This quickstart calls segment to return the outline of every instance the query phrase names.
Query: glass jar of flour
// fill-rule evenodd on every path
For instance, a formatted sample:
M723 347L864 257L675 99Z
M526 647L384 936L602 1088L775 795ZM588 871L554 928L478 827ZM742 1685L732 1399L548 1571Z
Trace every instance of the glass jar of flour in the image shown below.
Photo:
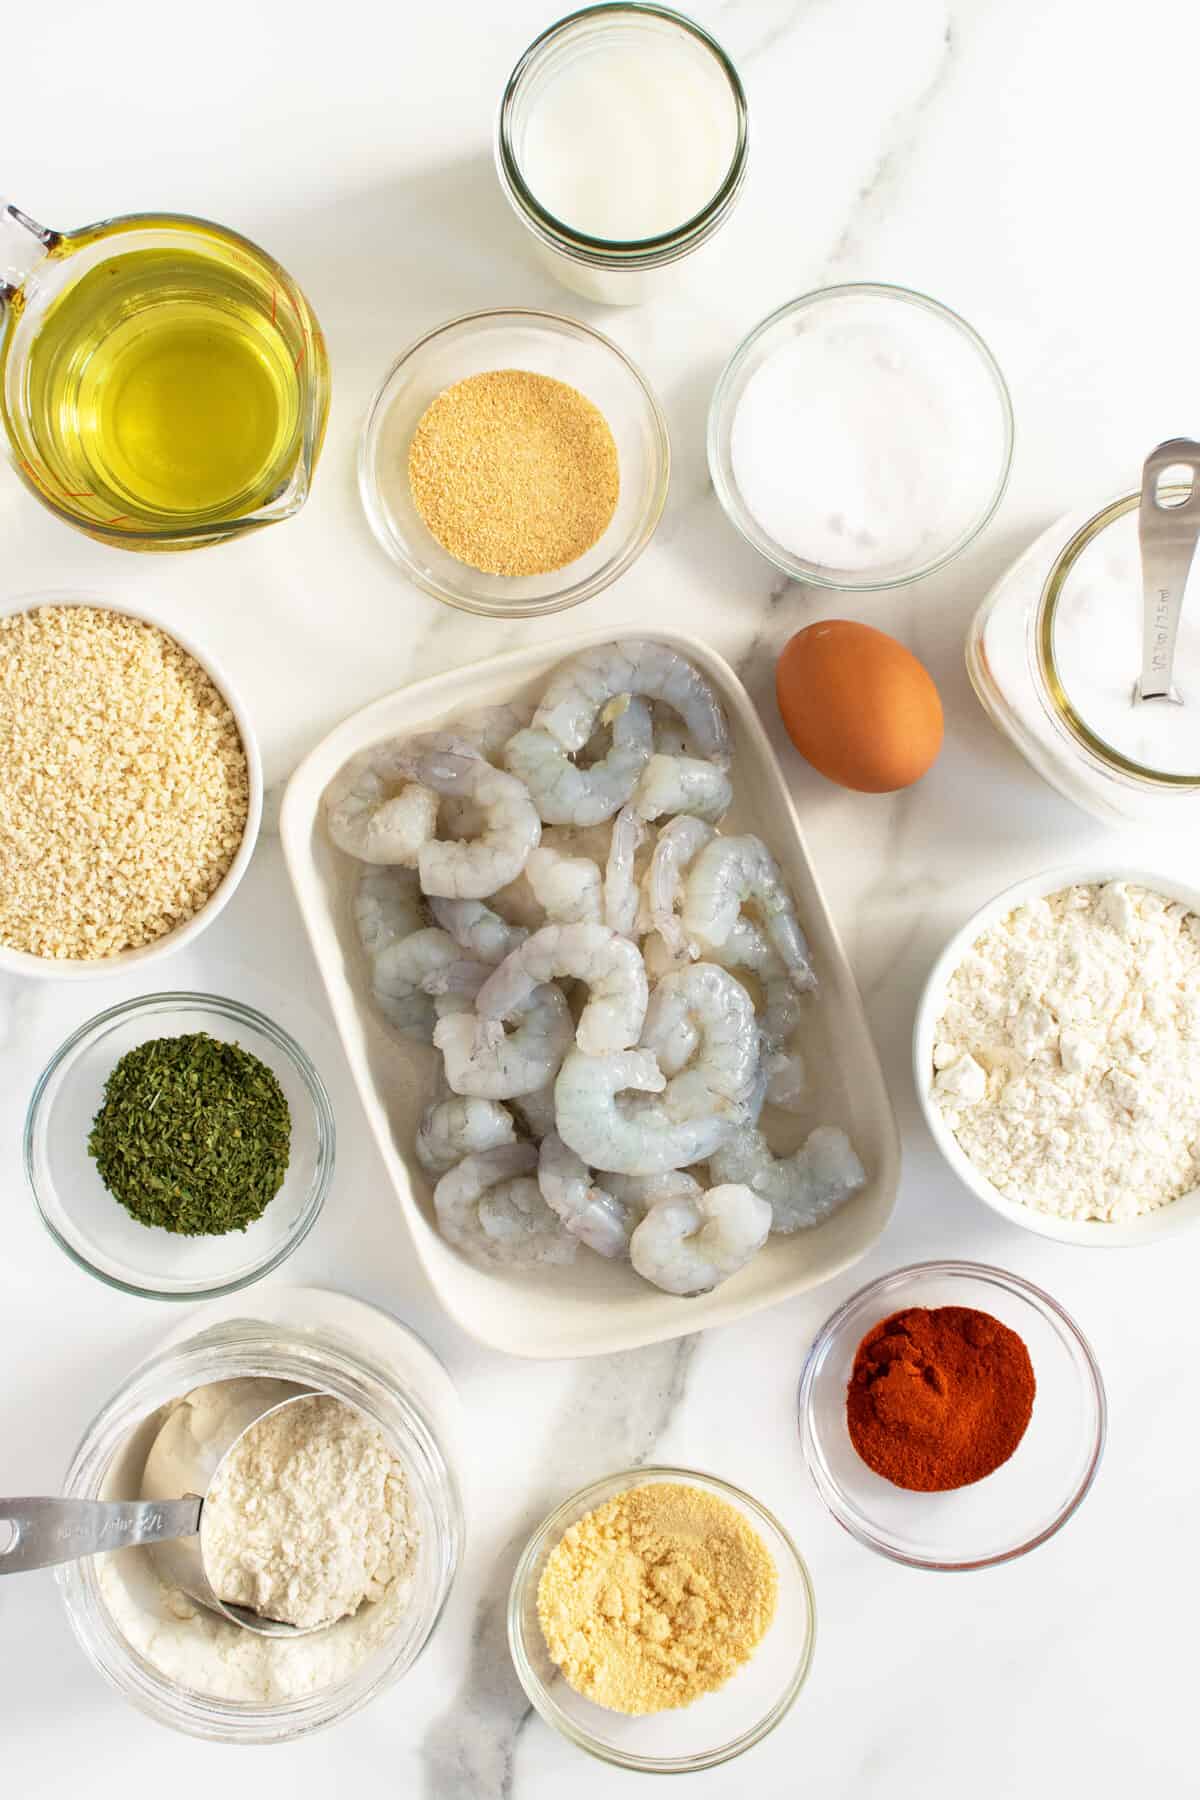
M1179 630L1174 675L1179 701L1139 703L1134 692L1142 661L1143 595L1138 530L1139 493L1120 497L1098 511L1076 514L1051 527L1011 568L984 600L969 630L966 655L969 675L986 712L1044 778L1067 798L1104 822L1155 826L1200 823L1200 574L1195 569Z
M673 285L681 264L713 239L732 211L744 182L747 158L747 102L736 70L718 44L694 22L663 7L640 4L607 4L574 13L542 33L517 63L502 97L496 136L496 166L505 195L534 240L541 260L560 283L590 300L617 305L638 304Z
M459 1427L457 1396L443 1367L419 1338L390 1316L349 1297L320 1289L265 1289L252 1300L225 1299L191 1317L120 1387L86 1431L65 1480L65 1495L97 1499L137 1498L146 1457L173 1402L210 1384L264 1376L310 1387L358 1409L382 1434L405 1475L413 1556L401 1590L364 1602L352 1616L295 1640L260 1637L209 1613L160 1581L148 1551L140 1547L61 1567L57 1573L73 1631L93 1664L132 1703L160 1722L200 1738L242 1743L286 1741L338 1721L373 1699L412 1667L437 1626L461 1559L465 1527L455 1465Z

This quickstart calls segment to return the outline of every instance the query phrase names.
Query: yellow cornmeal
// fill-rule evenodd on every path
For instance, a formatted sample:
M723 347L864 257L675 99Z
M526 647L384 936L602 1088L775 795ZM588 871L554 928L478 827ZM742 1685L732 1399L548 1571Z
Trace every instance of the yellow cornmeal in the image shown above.
M774 1562L760 1538L738 1509L707 1491L681 1483L651 1483L621 1493L571 1526L550 1555L538 1588L538 1615L549 1653L573 1688L597 1704L630 1716L685 1706L722 1686L751 1656L774 1617L778 1584Z
M470 376L440 393L418 422L408 453L408 477L414 505L435 539L456 559L480 571L512 578L549 573L579 558L600 539L613 517L619 493L618 456L611 431L601 412L572 386L530 371L507 369Z

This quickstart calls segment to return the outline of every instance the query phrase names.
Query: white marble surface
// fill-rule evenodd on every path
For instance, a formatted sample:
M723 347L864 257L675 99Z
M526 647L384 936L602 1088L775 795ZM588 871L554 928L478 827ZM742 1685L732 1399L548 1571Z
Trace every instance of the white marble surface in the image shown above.
M925 970L947 932L1008 879L1073 855L1141 854L1194 879L1200 854L1182 841L1119 845L1043 787L984 721L962 672L962 635L979 596L1011 557L1058 512L1129 485L1151 442L1200 427L1188 191L1200 18L1190 0L1155 0L1116 19L1078 0L695 0L744 71L754 121L751 180L705 286L647 311L592 316L644 365L668 411L677 466L663 527L634 573L575 617L698 625L737 663L771 719L771 661L788 633L818 616L860 616L904 638L931 666L947 703L948 747L932 775L905 797L873 799L835 791L781 746L817 860L862 984L904 1133L906 1168L893 1225L864 1265L814 1295L715 1334L598 1363L525 1366L481 1352L449 1325L416 1271L341 1061L269 827L244 886L217 927L163 977L271 1000L319 1060L339 1107L339 1171L326 1215L286 1274L345 1286L408 1317L446 1357L472 1414L474 1511L469 1554L444 1625L410 1679L338 1732L255 1756L174 1739L120 1704L75 1650L49 1577L15 1579L0 1590L0 1786L16 1796L143 1793L324 1796L342 1782L440 1800L536 1800L627 1791L635 1781L582 1758L527 1713L507 1662L502 1599L519 1540L548 1503L593 1474L654 1457L729 1474L779 1511L812 1563L820 1622L813 1676L785 1726L744 1761L694 1781L709 1797L810 1791L836 1800L1064 1792L1180 1794L1192 1788L1194 1393L1187 1363L1196 1249L1087 1255L1006 1227L955 1186L919 1123L907 1060L913 1007ZM371 541L354 492L354 440L373 385L412 336L454 313L497 302L578 308L530 266L489 164L492 111L511 62L552 13L545 0L443 0L436 6L210 0L201 10L61 0L5 22L4 178L10 198L57 226L157 205L218 217L263 241L294 271L325 323L336 373L332 424L314 496L300 519L218 552L163 560L124 558L61 529L0 469L4 595L75 581L159 603L212 646L240 680L258 719L271 784L337 718L385 688L576 621L509 626L458 617L403 586ZM1077 1314L1104 1364L1112 1410L1109 1452L1093 1495L1064 1534L1021 1564L946 1580L893 1567L856 1546L825 1516L800 1463L793 1420L794 1381L813 1330L863 1277L936 1254L990 1259L1043 1283ZM1014 390L1019 441L1009 497L983 539L947 572L902 593L845 600L786 586L733 535L709 490L701 448L705 408L718 367L745 328L785 298L824 282L861 276L923 287L966 313L992 344ZM167 1324L162 1308L110 1293L69 1265L36 1224L19 1169L19 1128L32 1076L69 1027L133 983L72 990L10 981L0 987L0 1491L53 1491L85 1420Z

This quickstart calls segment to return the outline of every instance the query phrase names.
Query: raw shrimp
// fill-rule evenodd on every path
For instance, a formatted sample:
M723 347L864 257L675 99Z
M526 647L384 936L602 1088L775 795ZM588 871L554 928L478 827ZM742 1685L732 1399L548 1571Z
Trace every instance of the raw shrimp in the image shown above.
M429 1042L436 1014L432 996L439 983L446 984L449 969L464 961L464 952L449 934L439 929L424 927L388 944L374 956L372 968L372 995L385 1020L401 1036Z
M531 1268L544 1263L562 1264L574 1261L578 1241L565 1231L558 1217L548 1208L532 1175L538 1156L531 1144L513 1144L470 1155L441 1177L434 1190L434 1207L441 1234L476 1264Z
M373 957L388 946L423 928L426 922L416 871L397 865L365 865L362 870L355 890L354 915L359 941L368 957Z
M555 1129L555 1108L554 1083L552 1079L546 1086L529 1093L513 1097L512 1105L518 1114L522 1124L534 1140L540 1140Z
M845 1132L833 1127L817 1127L802 1147L788 1157L775 1157L761 1131L752 1128L735 1133L709 1160L710 1173L716 1181L743 1182L770 1203L774 1219L772 1229L783 1234L819 1224L865 1184L866 1173Z
M777 861L760 838L750 835L715 838L698 851L689 867L684 887L682 929L706 951L722 947L740 921L742 903L752 900L762 913L766 935L785 967L792 985L800 992L816 986L807 944Z
M640 891L635 872L635 861L638 850L648 835L647 826L631 804L621 808L614 821L604 880L604 918L607 926L627 938L635 934L640 898Z
M381 743L351 759L329 785L325 797L327 827L336 847L370 864L399 864L415 868L420 845L434 835L439 799L431 789L413 782L409 740L393 739Z
M698 1179L681 1168L652 1175L624 1175L607 1171L604 1176L605 1188L640 1218L663 1198L695 1197L704 1191Z
M765 1102L786 1111L799 1112L804 1108L808 1095L807 1067L801 1053L778 1050L764 1052L763 1067L766 1077Z
M630 1252L633 1267L642 1278L671 1294L686 1296L708 1292L747 1264L764 1245L771 1228L771 1207L747 1186L728 1182L695 1195L666 1198L655 1203L631 1235Z
M511 1114L501 1105L491 1100L451 1095L431 1104L424 1112L415 1142L415 1152L423 1167L432 1174L441 1175L472 1154L515 1143L515 1129Z
M603 914L603 893L601 873L596 863L587 857L570 855L543 844L532 852L525 866L524 877L544 912L548 923L599 923Z
M499 764L504 748L512 736L529 724L533 711L532 704L523 703L497 704L475 709L455 719L453 723L453 732L471 744L487 761Z
M655 753L642 771L633 792L633 804L640 816L648 820L655 820L664 815L692 816L714 823L727 811L732 801L732 784L728 773L711 762L686 756Z
M538 1181L542 1196L570 1233L598 1254L611 1259L627 1255L630 1235L637 1216L603 1188L594 1183L589 1168L563 1141L556 1132L550 1131L540 1145L538 1161Z
M648 985L642 958L635 944L605 926L596 924L547 925L534 933L499 966L480 991L477 1004L481 1020L505 1020L520 1009L538 984L561 978L579 979L587 985L590 995L578 1022L576 1041L582 1051L597 1055L635 1045L642 1029L648 997Z
M551 824L589 826L610 819L631 796L637 779L650 757L653 744L650 712L644 701L627 697L605 709L605 721L611 719L611 746L605 755L587 767L577 764L549 731L536 727L518 732L505 747L505 763L510 772L525 784L542 819Z
M418 863L422 889L428 894L446 898L485 899L520 875L530 851L537 846L542 826L524 785L511 775L497 769L474 753L470 756L452 752L427 751L416 757L416 778L442 795L465 798L481 809L485 826L478 837L463 841L434 840L421 846Z
M722 704L709 683L687 659L671 647L652 640L628 640L621 643L597 646L574 657L553 671L534 716L534 727L546 730L566 751L579 751L590 740L602 709L615 698L628 694L667 703L684 721L695 752L727 769L731 760L729 732Z
M595 1057L573 1048L565 1058L555 1086L556 1127L564 1142L594 1170L633 1175L655 1175L708 1159L734 1129L731 1120L716 1116L679 1122L670 1119L660 1101L649 1096L661 1094L667 1083L652 1052L634 1049ZM622 1099L627 1090L636 1092Z
M519 1018L515 1030L509 1035L498 1022L481 1019L475 1010L464 1010L439 1018L433 1032L433 1043L444 1055L447 1084L457 1093L501 1101L544 1088L554 1078L572 1042L574 1027L567 1001L555 984L547 983L532 987L510 1011Z
M654 1052L661 1070L669 1078L661 1101L667 1116L676 1122L723 1115L740 1124L748 1121L759 1071L759 1038L753 1002L744 987L727 970L703 961L663 977L651 994L640 1044Z
M496 965L529 935L524 928L512 925L480 900L435 898L430 899L430 909L437 923L478 961Z
M677 957L695 953L676 914L675 908L683 893L683 874L694 858L715 836L712 826L696 818L682 816L671 820L659 833L652 854L645 885L647 905L651 923L671 952Z

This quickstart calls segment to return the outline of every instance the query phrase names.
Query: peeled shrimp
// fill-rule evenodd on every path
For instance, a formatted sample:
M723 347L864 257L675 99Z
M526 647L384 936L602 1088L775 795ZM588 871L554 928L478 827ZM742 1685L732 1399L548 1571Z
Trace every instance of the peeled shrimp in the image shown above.
M807 1068L803 1057L798 1052L770 1051L764 1055L763 1067L766 1077L765 1100L769 1104L787 1111L797 1112L802 1110L808 1099Z
M702 849L715 838L712 826L696 818L681 816L672 820L658 833L646 878L646 900L651 923L671 952L678 957L694 953L675 909L683 894L683 873Z
M469 1155L515 1143L515 1129L511 1115L503 1106L491 1100L453 1095L430 1105L423 1114L415 1143L415 1152L423 1167L432 1174L442 1175Z
M649 1096L661 1094L667 1083L652 1052L634 1049L595 1057L574 1048L566 1056L555 1085L556 1127L564 1142L592 1169L632 1175L655 1175L708 1159L734 1129L731 1119L716 1116L680 1121L670 1119L660 1101Z
M435 898L430 899L430 909L438 925L448 932L473 957L484 963L497 964L524 940L529 933L522 927L512 925L480 900Z
M415 871L398 865L368 865L363 868L355 890L354 915L359 941L368 957L374 957L381 950L423 928L425 921L418 879Z
M498 763L506 744L515 733L529 724L533 710L532 705L525 703L501 703L472 710L456 719L453 724L454 732L474 747L483 758L490 762Z
M562 992L551 983L532 986L509 1011L519 1022L509 1035L496 1021L482 1020L475 1010L463 1010L440 1018L433 1030L433 1043L443 1053L447 1083L456 1093L489 1099L504 1100L545 1088L554 1078L572 1042L574 1029L568 1004Z
M759 1039L753 1003L745 988L727 970L703 961L661 978L650 998L640 1044L655 1053L661 1070L669 1078L661 1102L668 1117L675 1121L723 1116L745 1124L753 1104L759 1070Z
M525 784L543 821L554 824L588 826L608 820L628 801L640 773L651 756L653 742L650 712L644 701L625 696L605 710L605 721L611 720L611 746L603 757L587 766L578 765L551 732L536 726L513 735L504 752L507 769Z
M392 739L377 745L350 760L329 785L325 798L328 832L339 849L371 864L400 864L415 868L420 845L434 835L439 798L431 789L413 784L408 740Z
M706 951L722 946L737 926L744 902L752 900L762 913L766 935L786 969L792 985L800 992L816 986L808 947L777 861L762 840L752 835L715 838L698 851L688 869L685 885L682 924L684 932Z
M834 1127L817 1127L800 1149L788 1157L775 1157L761 1131L751 1128L735 1133L709 1160L710 1174L718 1182L744 1182L771 1205L774 1231L785 1233L818 1225L865 1184L867 1174L844 1132Z
M631 1231L638 1215L594 1182L587 1166L563 1141L556 1132L550 1131L540 1145L538 1161L538 1182L542 1196L570 1233L598 1254L611 1259L627 1255Z
M477 1004L481 1020L504 1020L519 1011L537 985L561 978L579 979L589 987L589 997L578 1022L576 1041L580 1049L595 1056L636 1044L644 1021L649 989L641 954L633 943L605 926L594 924L547 925L534 933L499 966L480 991Z
M666 815L693 816L711 822L719 821L732 802L732 784L728 773L712 762L685 756L655 753L642 771L633 792L632 803L641 817L651 821Z
M534 728L546 730L567 751L578 751L589 742L603 708L615 698L629 694L667 703L683 720L696 753L727 769L731 760L728 726L720 701L709 683L689 661L670 646L650 640L628 640L618 644L597 646L574 657L553 671L534 716Z
M554 1081L552 1080L545 1086L529 1093L512 1097L512 1106L519 1116L521 1123L533 1139L540 1140L555 1129L555 1112Z
M385 1020L401 1036L429 1042L436 1014L432 994L447 987L450 969L464 962L464 951L447 933L437 928L422 928L386 945L374 956L372 968L372 995Z
M646 824L631 805L625 805L614 821L604 881L604 919L608 927L626 937L634 936L638 916L640 891L636 877L635 862L638 850L648 834Z
M436 839L421 846L418 861L422 890L431 895L448 898L485 899L520 875L529 854L539 841L541 824L525 786L513 776L495 768L476 754L469 756L453 752L425 751L414 760L416 778L440 794L466 799L481 810L484 822L480 836L462 841Z
M574 1261L578 1241L568 1234L542 1198L536 1180L531 1178L538 1156L531 1144L512 1144L467 1156L439 1180L434 1191L434 1207L441 1234L479 1266L535 1267L543 1263L560 1264Z
M670 1293L685 1296L708 1292L745 1266L762 1247L771 1229L772 1208L747 1186L728 1182L692 1196L662 1199L652 1207L630 1237L630 1254L634 1269L646 1280Z
M588 857L568 855L554 848L539 845L531 854L525 866L524 877L544 912L548 923L599 923L603 913L603 894L601 874L598 865Z

